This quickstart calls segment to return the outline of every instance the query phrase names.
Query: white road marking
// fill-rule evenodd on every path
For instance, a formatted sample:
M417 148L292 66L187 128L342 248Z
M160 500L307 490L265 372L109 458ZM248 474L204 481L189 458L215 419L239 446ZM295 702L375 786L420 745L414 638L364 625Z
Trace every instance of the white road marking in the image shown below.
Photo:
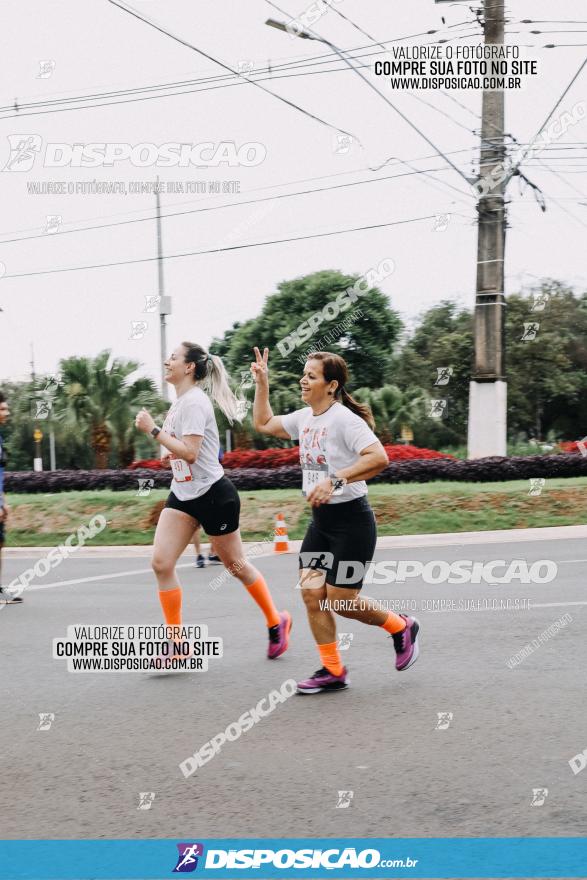
M62 581L43 584L32 584L27 587L24 592L58 587L105 580L139 574L153 574L151 567L147 568L112 573ZM176 565L176 568L188 568L193 567L193 563L187 563Z
M538 603L531 605L531 608L563 607L576 606L582 606L587 605L587 601L571 601L569 602Z
M570 601L572 602L546 603L531 603L529 607L519 608L494 608L490 607L470 609L469 608L425 609L419 609L416 613L420 614L422 613L437 614L475 612L514 612L518 613L530 611L540 608L561 607L580 606L587 605L587 601ZM481 600L489 597L480 597Z

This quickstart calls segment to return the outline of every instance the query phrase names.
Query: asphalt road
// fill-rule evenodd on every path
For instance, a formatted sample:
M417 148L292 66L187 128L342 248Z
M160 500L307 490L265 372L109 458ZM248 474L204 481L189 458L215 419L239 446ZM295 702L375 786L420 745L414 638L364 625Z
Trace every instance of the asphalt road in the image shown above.
M354 635L343 657L351 672L352 687L341 693L291 697L186 780L177 765L286 680L305 677L320 666L296 590L296 555L258 559L280 608L291 608L294 620L290 651L274 663L265 659L266 637L262 616L240 585L231 579L214 592L208 585L223 569L182 567L185 622L208 624L210 635L224 639L224 655L205 672L170 675L67 673L64 661L52 659L52 641L73 624L159 624L161 617L154 583L144 551L123 555L116 550L71 558L29 588L22 606L3 607L0 616L3 768L0 807L3 838L89 838L322 837L581 836L585 834L587 773L573 774L568 761L587 747L585 716L585 569L587 550L584 538L532 541L518 541L439 545L380 549L377 560L544 559L556 561L559 575L548 584L471 585L424 584L420 577L403 584L373 584L364 590L377 598L415 600L422 629L422 655L407 673L395 672L393 644L383 631L340 618L339 631ZM441 611L421 609L428 599L530 599L530 609ZM511 670L507 661L566 613L573 619ZM16 551L5 557L5 584L47 551ZM156 793L149 809L138 809L140 792ZM49 730L39 730L39 713L55 714ZM533 789L549 789L543 805L532 805ZM453 713L448 728L438 729L438 713ZM348 807L337 807L340 791L353 793Z

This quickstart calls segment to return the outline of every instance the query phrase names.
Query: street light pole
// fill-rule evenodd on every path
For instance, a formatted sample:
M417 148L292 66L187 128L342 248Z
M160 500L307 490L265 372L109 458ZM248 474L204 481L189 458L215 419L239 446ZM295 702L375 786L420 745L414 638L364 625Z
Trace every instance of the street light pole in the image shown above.
M164 362L167 355L166 328L166 315L171 314L171 296L165 296L163 262L161 222L160 201L159 178L157 177L157 184L155 193L156 197L157 244L158 252L158 283L159 305L160 329L160 364L161 392L164 399L169 401L169 394L165 376Z
M506 225L505 196L506 182L499 172L504 165L505 154L504 139L504 91L483 91L480 163L480 183L487 181L478 202L478 246L474 340L475 350L473 371L470 384L468 434L468 458L475 458L507 454L507 388L505 368L505 286L504 266ZM504 0L484 0L484 21L485 45L500 45L504 43Z

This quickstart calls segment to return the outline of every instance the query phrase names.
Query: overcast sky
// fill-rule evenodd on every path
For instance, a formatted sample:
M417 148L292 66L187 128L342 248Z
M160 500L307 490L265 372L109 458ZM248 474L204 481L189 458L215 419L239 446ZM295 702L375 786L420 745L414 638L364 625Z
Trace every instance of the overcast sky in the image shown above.
M336 132L243 81L223 88L211 88L229 80L174 86L184 94L124 103L119 95L99 99L105 106L60 112L65 104L41 105L53 112L27 116L23 104L222 76L227 71L104 0L3 0L3 32L10 37L2 52L0 166L10 159L9 136L37 136L47 143L258 143L265 160L253 167L134 167L128 160L107 168L43 168L40 153L30 171L5 170L1 175L0 259L6 268L0 286L0 380L27 376L32 342L37 372L54 372L61 356L94 355L108 347L118 356L140 360L147 374L158 377L158 316L144 314L145 296L158 293L157 262L10 278L27 272L143 259L157 255L154 220L64 235L67 229L154 216L155 198L148 194L32 194L26 187L41 182L155 181L239 182L240 194L165 193L161 199L164 214L403 174L400 178L164 219L163 246L166 256L451 213L447 229L439 232L433 219L309 240L165 260L165 288L174 300L168 331L169 348L186 337L206 345L237 321L253 318L280 281L325 268L359 274L387 257L396 262L396 272L380 285L406 321L445 297L473 305L476 249L475 202L465 181L354 73L326 55L327 47L264 26L266 17L285 18L264 0L135 0L134 8L233 68L241 61L259 68L304 60L329 60L321 66L290 68L288 79L277 70L262 84L361 141L339 146ZM517 181L511 184L506 271L506 293L548 275L586 289L587 161L586 148L562 150L585 142L586 122L581 122L524 171L546 196L548 211L542 214L530 190L521 195ZM540 62L540 74L520 92L506 95L506 129L522 143L532 138L584 59L587 49L587 10L580 0L509 0L508 42L525 45ZM467 3L436 4L431 0L339 0L336 7L379 42L439 29L437 36L417 36L392 45L420 45L442 37L457 45L481 41ZM479 91L452 92L462 107L439 92L419 92L429 107L406 92L393 92L367 69L362 71L466 174L471 174L478 151ZM345 51L373 43L331 9L313 28ZM567 111L587 97L587 68L562 103ZM62 215L61 232L9 244L5 240L43 233L47 215ZM278 5L297 17L310 5L303 0L280 0ZM438 169L433 180L396 162L371 171L392 157L410 162L414 169ZM149 325L142 339L130 340L132 322L145 320ZM50 76L39 77L41 61L55 62ZM527 17L544 24L519 24Z

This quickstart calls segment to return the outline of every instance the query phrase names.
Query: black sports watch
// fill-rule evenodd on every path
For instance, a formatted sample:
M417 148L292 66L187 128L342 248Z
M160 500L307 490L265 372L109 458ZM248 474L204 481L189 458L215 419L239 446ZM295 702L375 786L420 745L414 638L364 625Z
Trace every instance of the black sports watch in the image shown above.
M150 432L153 437L156 438L161 431L162 429L157 426L155 426Z

